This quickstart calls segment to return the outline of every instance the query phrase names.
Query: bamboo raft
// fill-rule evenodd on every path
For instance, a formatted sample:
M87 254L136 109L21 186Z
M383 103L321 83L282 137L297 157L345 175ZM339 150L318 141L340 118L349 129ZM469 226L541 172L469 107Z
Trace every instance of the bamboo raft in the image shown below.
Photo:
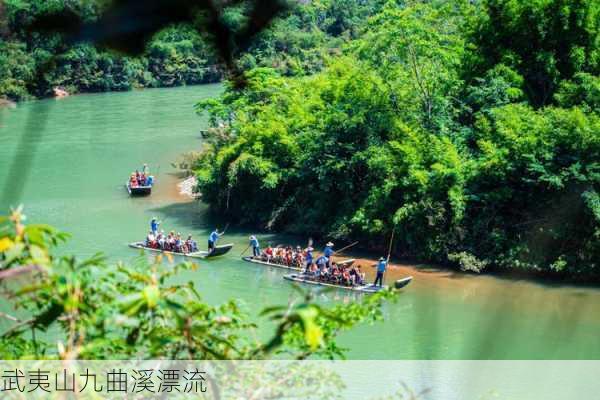
M386 289L388 285L381 286L377 286L370 284L365 285L347 286L327 282L323 282L315 279L304 274L290 274L284 276L284 279L305 284L310 284L318 286L330 287L354 291L370 294L376 293L381 290ZM408 285L413 280L412 275L394 282L394 286L396 289L400 289Z
M129 247L144 250L173 255L186 257L191 258L195 258L202 259L211 258L223 255L229 252L232 248L234 244L228 244L217 246L211 254L207 251L199 251L191 253L182 253L146 247L143 242L135 242L129 244Z

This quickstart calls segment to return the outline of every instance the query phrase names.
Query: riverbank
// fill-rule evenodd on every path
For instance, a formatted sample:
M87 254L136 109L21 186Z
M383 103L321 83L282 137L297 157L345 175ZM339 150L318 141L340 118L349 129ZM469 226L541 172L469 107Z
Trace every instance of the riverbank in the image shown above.
M386 279L388 283L411 275L417 279L451 278L452 280L485 278L503 280L509 282L523 281L538 285L588 288L593 289L600 289L600 279L596 276L571 276L555 274L544 271L533 271L514 269L509 270L503 269L487 269L479 273L468 271L463 271L446 266L426 262L420 263L408 261L397 261L392 257L386 273ZM378 257L374 255L370 256L364 254L369 252L361 251L356 253L350 252L343 257L338 255L337 260L352 258L356 259L356 264L369 267L363 269L371 279L375 277L375 269L370 267L378 262Z

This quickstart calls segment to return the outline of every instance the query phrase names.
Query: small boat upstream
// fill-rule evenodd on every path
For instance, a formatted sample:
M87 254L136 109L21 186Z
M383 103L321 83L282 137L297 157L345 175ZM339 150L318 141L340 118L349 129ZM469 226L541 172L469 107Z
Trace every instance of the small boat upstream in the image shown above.
M147 196L151 194L152 188L155 182L155 179L153 175L150 175L149 170L147 164L144 165L141 172L137 170L131 173L129 178L126 183L125 186L130 196Z
M151 194L152 186L153 185L149 185L139 186L141 185L132 186L129 181L126 184L126 186L127 190L130 196L146 196Z

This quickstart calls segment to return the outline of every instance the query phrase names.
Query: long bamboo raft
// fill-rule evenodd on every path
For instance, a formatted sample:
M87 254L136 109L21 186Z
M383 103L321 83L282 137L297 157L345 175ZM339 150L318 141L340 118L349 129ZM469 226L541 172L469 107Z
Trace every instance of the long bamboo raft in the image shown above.
M290 274L285 276L283 278L291 281L319 286L331 287L336 288L360 292L370 294L376 293L381 290L386 289L388 285L380 286L376 286L371 284L350 286L339 285L327 282L323 282L315 279L304 274ZM399 290L409 284L413 280L412 275L394 282L394 287Z
M290 266L283 264L269 262L265 261L249 256L245 257L242 257L243 260L249 262L269 266L277 268L292 270L298 271L302 271L305 269L301 267ZM355 259L347 259L349 260L344 260L336 263L339 265L345 266L354 263Z
M191 258L198 258L200 259L211 258L223 255L230 251L234 244L226 244L215 247L214 251L211 254L207 251L199 251L191 253L181 253L146 247L143 242L135 242L129 244L129 247L144 250L173 255L186 257Z

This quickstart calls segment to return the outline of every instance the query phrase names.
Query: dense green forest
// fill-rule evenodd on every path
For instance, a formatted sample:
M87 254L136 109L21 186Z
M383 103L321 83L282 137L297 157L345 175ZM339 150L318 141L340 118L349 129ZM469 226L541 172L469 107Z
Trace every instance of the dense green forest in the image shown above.
M247 71L248 85L241 91L229 84L221 98L198 103L198 113L208 112L212 126L210 139L196 165L200 193L215 211L253 226L360 242L366 247L381 246L395 228L394 253L477 271L488 268L554 272L558 275L600 275L600 4L594 0L555 0L535 1L487 0L479 2L455 1L410 2L392 1L369 8L370 18L343 18L339 25L346 39L338 50L327 53L322 70L306 75L285 76L281 69L262 65ZM305 51L296 57L289 53L288 65L300 65L307 60Z
M172 25L157 33L147 45L144 53L139 56L125 56L95 44L83 42L71 45L64 34L43 32L36 29L34 23L38 18L66 11L79 15L84 22L97 20L111 3L107 0L2 0L0 4L0 97L18 100L51 95L53 87L63 87L72 93L128 90L138 87L164 87L221 81L225 71L208 38L200 34L193 24ZM358 35L358 28L365 19L381 8L382 2L378 0L365 2L357 0L320 0L305 4L292 2L284 14L254 39L249 48L237 61L243 70L264 66L274 67L283 76L305 75L319 71L324 67L324 58L339 51L344 43ZM225 24L233 29L242 24L250 7L250 2L241 2L237 6L222 7L222 18Z
M0 89L0 95L15 100L51 95L53 86L65 87L71 93L128 90L137 87L173 86L218 81L221 77L213 52L192 28L184 26L173 26L157 34L148 45L145 54L139 57L127 57L89 43L68 44L64 36L57 33L40 33L30 28L38 17L67 10L72 11L86 20L95 20L104 9L106 1L6 0L0 3Z

